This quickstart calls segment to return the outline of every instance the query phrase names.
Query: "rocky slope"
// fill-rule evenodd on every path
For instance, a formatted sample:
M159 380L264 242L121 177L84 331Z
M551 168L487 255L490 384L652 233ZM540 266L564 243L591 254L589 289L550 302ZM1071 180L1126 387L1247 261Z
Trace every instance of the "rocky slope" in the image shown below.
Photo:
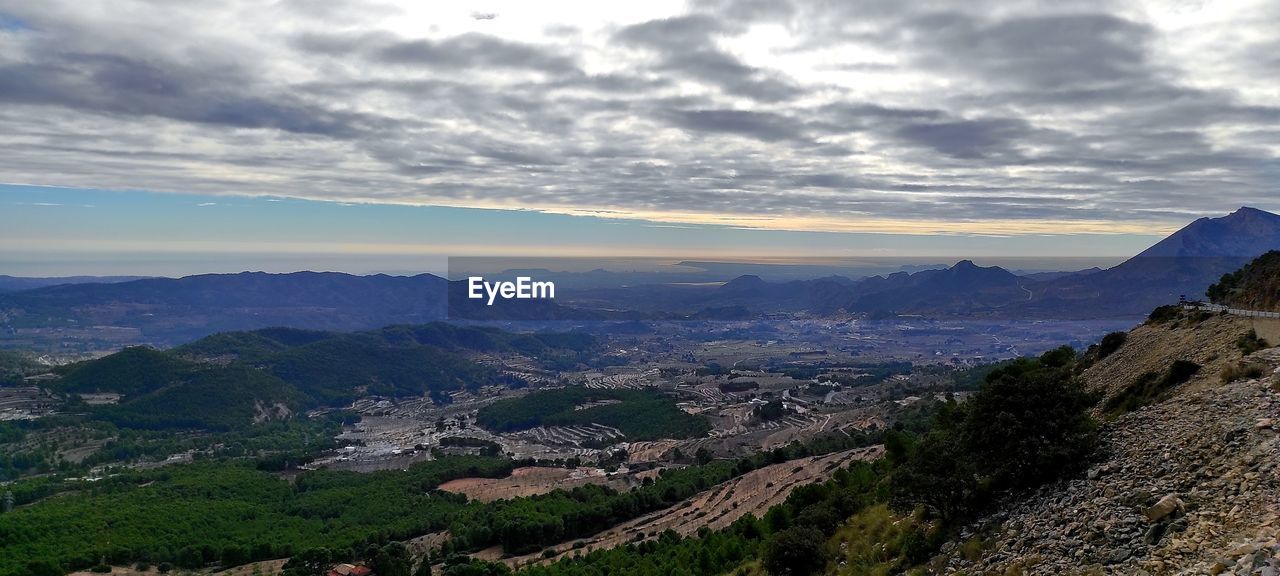
M1246 359L1266 367L1262 377L1222 383L1221 370L1242 360L1234 341L1250 327L1246 320L1220 316L1197 321L1184 317L1174 324L1138 327L1119 351L1085 372L1089 387L1111 396L1145 371L1160 371L1177 359L1196 361L1205 367L1190 381L1176 388L1167 399L1118 416L1102 425L1106 450L1083 476L1059 482L999 507L999 511L973 524L931 564L940 572L974 574L1253 574L1280 575L1280 447L1277 442L1280 390L1275 383L1280 362L1280 349L1272 348L1255 353ZM980 541L980 555L972 552Z

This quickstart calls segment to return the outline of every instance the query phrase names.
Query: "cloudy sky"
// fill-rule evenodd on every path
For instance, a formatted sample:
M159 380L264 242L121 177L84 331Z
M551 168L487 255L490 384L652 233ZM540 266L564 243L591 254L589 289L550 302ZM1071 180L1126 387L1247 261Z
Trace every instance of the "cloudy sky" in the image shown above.
M1196 217L1226 213L1241 205L1280 209L1280 2L1217 1L1115 2L724 0L613 2L314 0L172 2L161 0L0 0L0 176L2 263L37 249L76 253L169 248L227 252L266 250L322 253L342 243L406 252L465 250L476 245L649 250L757 251L767 246L802 253L1005 251L1129 253ZM262 224L229 237L208 224L240 222L251 211ZM498 238L488 243L448 225L463 221ZM330 214L330 207L370 207L377 218ZM220 204L242 207L239 215L193 210ZM616 243L599 238L624 229ZM384 231L379 220L404 221ZM351 234L313 234L317 227Z

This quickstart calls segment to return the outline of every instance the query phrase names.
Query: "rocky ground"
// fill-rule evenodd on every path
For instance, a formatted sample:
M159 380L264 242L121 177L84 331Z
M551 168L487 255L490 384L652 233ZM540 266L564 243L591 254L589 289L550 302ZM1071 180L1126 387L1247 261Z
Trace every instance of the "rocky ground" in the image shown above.
M948 573L985 574L1254 574L1280 576L1280 416L1280 392L1277 388L1280 349L1272 348L1252 355L1247 360L1268 366L1264 377L1223 384L1211 366L1240 359L1240 352L1230 350L1236 333L1248 329L1239 320L1215 319L1208 325L1169 330L1144 328L1131 334L1125 355L1092 369L1090 384L1100 390L1112 389L1113 382L1100 375L1120 371L1138 373L1178 357L1195 356L1207 366L1194 381L1181 386L1170 399L1120 416L1101 428L1106 452L1079 477L1051 485L1007 505L967 529L958 543L944 547L944 555L934 562ZM981 540L981 554L972 554L972 543Z

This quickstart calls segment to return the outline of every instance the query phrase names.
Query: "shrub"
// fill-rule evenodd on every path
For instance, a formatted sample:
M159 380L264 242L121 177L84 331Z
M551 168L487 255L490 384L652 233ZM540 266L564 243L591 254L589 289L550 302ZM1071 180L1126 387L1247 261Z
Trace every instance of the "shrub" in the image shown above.
M909 458L896 468L890 485L892 506L902 513L919 507L950 526L974 515L993 492L1025 490L1081 469L1097 446L1096 424L1088 413L1095 399L1083 389L1070 359L1075 356L1059 348L1037 360L1021 359L992 372L981 389L966 404L937 412L933 429L911 448Z
M1266 373L1266 368L1260 364L1240 362L1239 364L1229 366L1222 371L1221 376L1222 383L1228 383L1240 380L1261 378Z
M110 565L100 564L92 567L90 571L94 573L101 573L105 574L107 573L111 573L112 569Z
M1270 347L1269 343L1265 340L1258 337L1255 330L1250 329L1247 333L1239 338L1236 343L1242 354L1246 356L1263 349Z
M1100 342L1097 349L1097 356L1098 360L1104 359L1120 349L1126 341L1128 336L1127 332L1112 332L1103 337Z
M766 544L763 563L769 574L780 576L808 576L824 569L827 562L827 553L824 546L826 538L818 529L808 527L791 527L772 535Z
M1164 399L1173 388L1188 381L1201 370L1201 365L1185 360L1176 360L1162 375L1155 372L1148 372L1138 377L1135 381L1112 397L1106 400L1103 405L1103 412L1114 416Z
M1177 305L1164 305L1156 308L1151 312L1147 320L1147 324L1165 324L1176 320L1181 314L1181 307Z

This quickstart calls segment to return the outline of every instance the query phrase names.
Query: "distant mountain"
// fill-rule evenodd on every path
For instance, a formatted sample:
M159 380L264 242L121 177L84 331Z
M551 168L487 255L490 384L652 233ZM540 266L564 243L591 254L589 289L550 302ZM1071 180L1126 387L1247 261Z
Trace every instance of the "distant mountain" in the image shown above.
M1040 272L1018 273L1018 276L1039 282L1045 282L1073 276L1081 276L1091 274L1104 270L1098 267L1092 267L1087 269L1071 271L1052 271Z
M969 315L985 313L1027 300L1033 294L1023 287L1030 282L1000 267L982 267L964 259L948 269L923 271L908 275L896 274L882 280L872 278L855 285L853 289L860 293L848 307L853 311L876 312L894 312L939 315Z
M360 276L329 272L300 272L285 274L246 272L237 274L209 274L177 278L153 278L110 284L66 284L0 295L0 310L5 312L13 328L34 327L117 326L141 329L146 341L159 344L179 343L217 332L279 326L332 330L359 330L397 323L422 323L446 317L446 280L429 274L414 276Z
M1192 299L1203 298L1207 288L1225 274L1235 271L1269 250L1280 249L1280 215L1246 207L1222 217L1199 219L1132 258L1112 268L1092 274L1062 278L1037 295L1031 310L1071 315L1140 315L1157 306L1174 302L1183 296Z
M1280 216L1252 208L1244 208L1221 218L1201 218L1129 260L1104 271L1096 268L1067 273L1045 273L1020 276L999 267L982 267L964 260L949 268L896 273L854 280L838 278L772 283L753 275L740 276L714 290L682 302L705 307L743 306L754 312L799 311L823 314L841 310L879 316L899 314L963 317L990 317L1016 319L1089 319L1143 316L1157 306L1178 301L1179 297L1202 298L1209 285L1269 250L1280 249Z
M1280 247L1280 215L1248 207L1243 207L1229 215L1218 218L1201 218L1137 255L1134 260L1149 258L1254 258L1269 248Z
M0 293L21 291L57 285L68 284L107 283L118 283L147 278L142 276L81 276L59 277L19 277L4 275L0 275Z

